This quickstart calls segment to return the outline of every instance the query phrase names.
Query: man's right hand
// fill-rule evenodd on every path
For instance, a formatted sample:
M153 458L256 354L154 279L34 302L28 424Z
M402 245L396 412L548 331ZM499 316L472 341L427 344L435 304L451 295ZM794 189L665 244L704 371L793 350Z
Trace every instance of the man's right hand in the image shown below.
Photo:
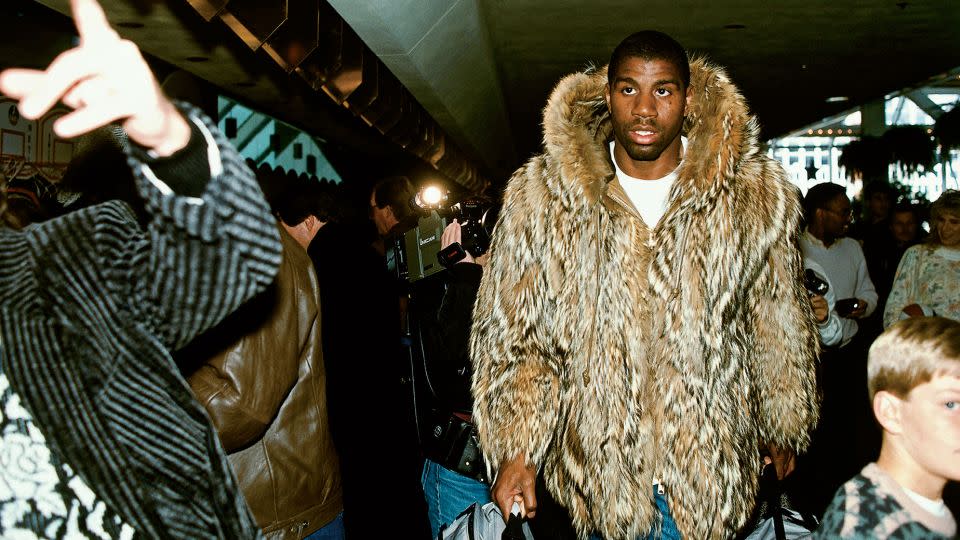
M515 502L520 504L522 517L531 518L535 516L537 503L535 493L536 467L532 465L527 465L525 457L520 456L502 464L491 492L494 500L500 509L505 521L509 518L510 512Z
M829 315L829 306L825 298L819 295L814 295L810 297L810 302L816 321L821 324L825 322Z

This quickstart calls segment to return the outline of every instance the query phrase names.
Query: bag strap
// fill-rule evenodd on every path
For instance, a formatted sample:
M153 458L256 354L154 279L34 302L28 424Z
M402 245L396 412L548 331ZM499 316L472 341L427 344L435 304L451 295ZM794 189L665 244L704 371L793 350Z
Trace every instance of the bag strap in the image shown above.
M506 527L501 536L501 540L525 540L525 536L523 532L522 523L523 525L522 519L519 514L511 514L506 524Z

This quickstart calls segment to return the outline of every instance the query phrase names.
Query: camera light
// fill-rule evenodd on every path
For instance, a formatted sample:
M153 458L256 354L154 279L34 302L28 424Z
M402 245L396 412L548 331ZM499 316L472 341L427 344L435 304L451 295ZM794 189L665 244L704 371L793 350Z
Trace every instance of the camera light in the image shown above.
M447 194L443 189L435 185L427 185L418 192L414 200L415 205L423 209L427 209L438 208L442 202L446 199Z

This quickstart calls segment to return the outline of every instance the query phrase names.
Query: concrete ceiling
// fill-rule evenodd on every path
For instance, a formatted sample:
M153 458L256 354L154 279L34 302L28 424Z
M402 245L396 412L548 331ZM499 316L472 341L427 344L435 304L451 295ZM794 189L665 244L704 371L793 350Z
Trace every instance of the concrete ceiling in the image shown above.
M671 34L689 50L726 66L761 121L765 138L776 136L960 66L960 4L957 0L897 1L832 0L722 1L686 0L381 0L377 1L329 0L345 19L410 89L428 88L424 99L440 99L456 124L449 129L469 140L487 139L509 145L509 150L483 152L490 163L512 153L522 160L539 148L541 109L558 78L592 63L605 65L613 48L624 37L639 29L654 28ZM466 118L498 118L508 118L503 131L496 122L469 122ZM849 96L847 103L826 103L830 96ZM480 51L491 56L480 61L462 61L463 57L475 58ZM495 74L486 69L489 64L496 66Z
M394 0L328 0L334 8L404 84L451 137L499 180L540 146L540 111L553 85L563 75L592 63L605 64L614 45L633 31L652 27L669 33L690 50L725 66L761 120L765 137L776 136L960 66L960 3L956 0L779 0L775 2L735 0ZM264 55L245 50L239 40L213 23L206 23L182 0L101 0L112 21L140 27L119 30L158 58L186 69L292 123L317 131L336 118L316 111L297 86ZM64 13L68 0L38 0ZM847 103L826 103L829 96L849 96ZM343 136L358 136L354 129Z

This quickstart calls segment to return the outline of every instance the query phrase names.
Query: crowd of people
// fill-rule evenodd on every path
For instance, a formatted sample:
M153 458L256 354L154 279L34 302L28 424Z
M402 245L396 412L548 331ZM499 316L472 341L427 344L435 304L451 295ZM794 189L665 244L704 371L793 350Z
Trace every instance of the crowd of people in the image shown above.
M58 101L74 109L53 125L59 137L85 137L58 191L59 211L42 211L22 186L3 183L0 265L0 536L14 538L446 538L463 511L484 506L526 520L535 539L743 538L756 526L764 468L802 514L816 516L807 532L815 538L955 538L956 525L943 493L960 473L960 192L946 190L925 214L881 181L864 186L864 217L855 222L845 186L824 182L801 197L779 165L761 151L756 120L723 68L689 54L672 38L655 30L633 33L614 49L607 67L572 74L559 81L544 110L544 148L509 179L489 249L465 246L463 223L448 222L439 243L460 253L430 282L440 290L433 306L402 277L403 235L419 218L411 203L415 187L403 176L384 177L359 194L362 211L350 212L347 190L244 160L199 108L166 96L136 46L118 37L95 0L71 0L80 40L45 70L11 69L0 73L0 92L18 101L23 118L38 118Z

